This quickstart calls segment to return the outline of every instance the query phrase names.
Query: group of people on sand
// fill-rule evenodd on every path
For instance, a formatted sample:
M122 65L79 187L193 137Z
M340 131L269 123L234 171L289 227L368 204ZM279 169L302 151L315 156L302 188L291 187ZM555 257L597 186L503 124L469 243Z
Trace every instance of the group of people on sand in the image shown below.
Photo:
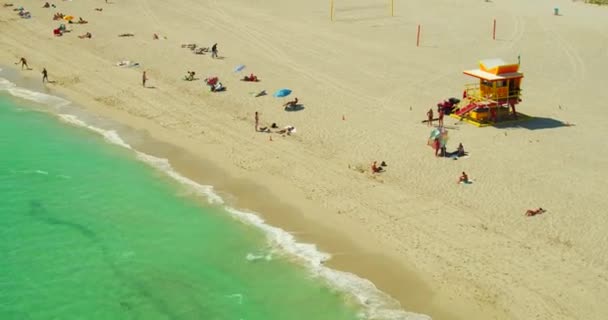
M255 130L256 132L275 133L281 134L290 135L296 131L295 127L290 125L286 126L279 130L279 126L275 123L273 123L269 126L260 127L259 124L260 116L258 112L256 111L254 115L255 125ZM274 131L270 129L275 129L275 131Z
M28 11L23 7L21 7L13 9L13 11L17 11L18 16L24 19L28 19L31 18L31 13ZM7 7L7 4L5 4L5 7ZM9 4L9 6L12 6L12 4Z
M432 108L430 108L427 113L427 126L433 126L434 117L434 113ZM438 112L438 123L439 127L443 127L444 123L444 117L445 113L443 109L444 108L440 108Z
M32 70L29 66L26 58L24 57L22 57L18 60L20 61L15 62L15 65L21 65L21 69ZM46 69L47 68L43 68L42 73L41 71L42 77L42 82L44 83L49 82L48 79L48 73Z

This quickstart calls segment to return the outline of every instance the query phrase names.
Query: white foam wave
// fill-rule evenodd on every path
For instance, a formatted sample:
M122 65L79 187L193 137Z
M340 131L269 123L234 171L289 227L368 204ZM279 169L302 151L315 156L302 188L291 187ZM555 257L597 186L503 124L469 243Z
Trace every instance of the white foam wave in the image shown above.
M4 78L0 78L0 91L5 91L14 96L20 98L24 99L38 103L55 107L61 107L66 106L70 104L70 102L64 99L51 95L43 93L30 90L25 88L19 87L14 83Z
M297 242L294 236L286 231L276 227L266 224L262 218L255 214L234 209L227 206L225 209L240 220L253 225L264 231L268 236L270 241L277 246L280 250L298 258L305 263L308 268L314 274L326 280L334 287L341 291L352 294L358 299L359 303L366 307L365 316L366 319L401 320L427 320L432 318L425 315L417 314L404 311L398 302L380 290L370 281L359 277L351 273L335 270L324 266L324 262L328 260L331 256L329 254L319 251L315 245L305 243Z
M224 202L222 198L214 192L213 186L207 185L202 185L194 181L183 176L176 171L172 167L167 159L155 157L141 152L136 151L137 155L139 159L164 172L172 178L185 185L193 189L193 190L206 197L209 203L214 204L223 204Z
M272 255L270 254L260 254L248 253L246 256L246 260L251 261L263 260L270 261L272 260Z
M312 274L326 280L330 285L343 292L349 293L358 299L359 303L365 307L364 318L372 320L430 320L428 316L404 311L398 302L380 290L371 282L353 274L332 269L324 266L324 262L331 258L330 254L319 251L315 245L298 242L292 234L279 228L266 224L261 217L251 212L247 212L224 206L225 210L239 220L252 225L262 230L267 236L272 245L281 252L296 258L308 268ZM224 204L223 200L214 190L212 186L202 185L181 175L172 167L167 159L155 157L135 150L120 137L115 131L103 129L89 125L73 115L61 114L60 118L68 123L89 129L101 135L109 142L134 151L138 159L162 171L172 178L190 188L207 199L212 204ZM269 259L270 255L261 255L247 254L247 260Z
M130 145L125 142L118 134L116 131L110 130L106 130L93 126L89 125L77 117L73 115L67 114L59 114L59 118L63 121L70 124L86 128L95 132L103 136L105 140L113 144L115 144L128 149L132 149Z

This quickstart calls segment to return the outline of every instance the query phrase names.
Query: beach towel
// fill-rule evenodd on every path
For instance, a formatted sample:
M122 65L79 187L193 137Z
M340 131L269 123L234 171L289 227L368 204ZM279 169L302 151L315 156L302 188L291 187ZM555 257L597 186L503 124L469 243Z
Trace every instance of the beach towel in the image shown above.
M126 60L122 60L124 61L117 62L116 65L116 66L120 67L124 67L128 68L133 67L138 67L139 65L139 63Z

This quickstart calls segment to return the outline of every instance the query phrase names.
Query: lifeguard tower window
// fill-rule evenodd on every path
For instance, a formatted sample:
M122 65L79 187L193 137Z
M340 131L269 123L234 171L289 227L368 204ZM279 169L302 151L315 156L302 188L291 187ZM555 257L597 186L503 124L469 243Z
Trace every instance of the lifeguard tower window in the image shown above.
M492 87L492 82L491 82L487 80L482 80L481 83L484 86Z

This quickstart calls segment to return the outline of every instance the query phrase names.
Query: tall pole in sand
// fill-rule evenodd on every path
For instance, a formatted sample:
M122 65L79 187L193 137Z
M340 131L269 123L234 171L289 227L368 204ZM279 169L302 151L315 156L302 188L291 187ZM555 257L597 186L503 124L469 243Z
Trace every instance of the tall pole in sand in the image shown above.
M496 19L494 19L493 22L493 40L497 39L495 38L496 32Z
M417 30L417 35L416 46L419 47L420 37L421 27L422 26L418 25Z
M330 20L333 21L334 19L334 0L330 0Z

